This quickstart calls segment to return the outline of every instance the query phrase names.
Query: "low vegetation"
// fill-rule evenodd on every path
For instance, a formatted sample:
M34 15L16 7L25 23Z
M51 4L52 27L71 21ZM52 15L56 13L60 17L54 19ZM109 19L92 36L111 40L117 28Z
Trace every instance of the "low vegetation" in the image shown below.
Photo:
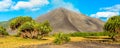
M6 29L1 26L0 27L0 36L8 35L7 31L6 30Z
M56 35L55 38L54 43L57 44L61 44L66 43L70 41L70 37L64 34L64 33L60 33Z
M109 34L109 32L76 32L67 34L66 35L73 37L81 37L94 36L108 36ZM52 35L55 36L55 35L56 34Z
M31 17L25 16L24 17L20 16L21 17L17 17L11 20L10 23L10 28L13 30L18 30L18 36L22 37L23 38L39 39L42 39L44 36L50 34L48 33L52 31L52 30L51 26L50 26L48 21L42 22L44 23L38 23L34 21Z
M51 37L46 37L48 38L45 40L37 40L39 39L46 38L45 36L46 36L52 31L52 27L50 25L48 21L47 21L40 23L35 22L31 17L26 16L22 17L24 16L20 16L15 18L14 18L11 20L10 21L9 26L11 30L17 30L17 36L18 36L20 37L15 37L14 35L14 37L10 35L11 36L1 37L0 38L0 48L2 45L2 48L9 48L7 47L13 48L17 47L21 45L22 47L22 45L26 45L37 44L50 43L54 42L56 44L62 44L66 43L70 41L74 41L89 40L94 39L99 40L97 39L103 40L110 37L115 41L120 41L120 16L116 16L112 17L108 20L104 26L104 28L105 32L76 32L67 34L61 33L55 34ZM0 27L0 36L9 35L6 31L6 29L1 26ZM8 46L8 47L6 46L7 44ZM101 37L102 36L104 37ZM20 38L21 37L23 38ZM27 39L24 39L25 38ZM11 45L8 45L9 44Z
M51 43L52 42L54 38L52 37L46 37L44 38L48 40L44 40L32 39L28 39L30 38L26 39L19 37L9 36L5 36L7 37L0 37L0 48L18 48L20 46L31 45L35 45L42 44Z
M120 41L120 16L114 16L110 18L109 18L105 25L104 24L104 28L105 32L109 32L110 33L109 36L115 41Z

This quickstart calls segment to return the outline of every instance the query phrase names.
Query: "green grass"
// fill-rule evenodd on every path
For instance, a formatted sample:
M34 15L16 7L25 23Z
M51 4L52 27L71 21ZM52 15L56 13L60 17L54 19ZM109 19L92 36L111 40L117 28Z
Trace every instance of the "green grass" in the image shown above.
M109 33L105 32L76 32L72 33L66 34L73 37L81 37L94 36L109 36Z

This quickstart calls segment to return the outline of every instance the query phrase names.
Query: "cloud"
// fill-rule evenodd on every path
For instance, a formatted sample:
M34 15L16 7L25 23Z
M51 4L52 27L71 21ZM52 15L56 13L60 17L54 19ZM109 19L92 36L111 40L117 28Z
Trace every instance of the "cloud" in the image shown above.
M40 8L46 5L52 5L51 9L52 7L52 9L60 7L66 8L73 11L78 12L80 12L79 9L75 8L73 4L69 2L65 2L64 0L27 0L29 1L20 0L16 2L13 0L4 0L0 1L0 6L1 4L0 8L0 12L7 11L22 10L20 9L25 10L36 11L42 9ZM50 1L51 1L51 2L50 3Z
M0 12L3 11L9 11L9 10L13 3L11 0L4 0L0 1Z
M62 7L76 12L80 12L79 9L75 8L73 4L69 2L65 2L64 0L52 0L53 7L56 8Z
M106 20L113 16L118 15L120 15L120 4L115 4L117 5L114 5L110 7L108 7L100 8L101 11L104 11L102 12L98 12L94 14L92 14L89 16L96 18L101 18L99 19L104 18L106 18Z
M43 6L49 4L49 1L47 0L30 0L26 1L22 0L15 2L12 0L1 0L0 3L0 12L7 11L16 10L20 10L21 9L34 11L38 10Z
M41 9L39 8L45 5L49 4L48 0L29 0L28 2L24 1L20 1L17 3L15 4L17 5L12 6L13 11L14 10L27 9L32 10L30 11L35 11Z
M92 14L89 16L97 18L104 17L108 18L112 16L119 15L119 12L97 12L96 14Z
M116 12L120 12L120 4L116 4L116 5L109 7L100 8L100 10L112 11Z

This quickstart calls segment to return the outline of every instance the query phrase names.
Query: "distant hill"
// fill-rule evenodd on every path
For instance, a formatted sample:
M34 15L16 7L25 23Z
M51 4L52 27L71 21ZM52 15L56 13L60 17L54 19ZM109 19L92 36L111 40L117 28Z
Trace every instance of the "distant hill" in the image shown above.
M1 23L0 21L0 26L4 26L2 27L7 28L9 23L8 21L2 21Z
M0 22L0 26L4 26L2 27L6 28L7 32L12 35L16 34L16 30L14 31L10 30L9 26L9 22L13 19L8 20L10 21L4 21Z
M47 20L51 23L50 24L53 28L53 32L67 32L65 33L72 32L100 32L104 30L102 29L104 24L105 23L100 20L96 18L92 18L79 13L75 12L72 11L64 8L58 8L54 10L49 12L48 13L38 17L37 19L36 17L36 21L38 22L42 22L46 20Z
M2 21L0 22L0 26L3 26L4 28L8 28L9 24L10 21L14 19L14 18L9 19L11 20L6 21Z

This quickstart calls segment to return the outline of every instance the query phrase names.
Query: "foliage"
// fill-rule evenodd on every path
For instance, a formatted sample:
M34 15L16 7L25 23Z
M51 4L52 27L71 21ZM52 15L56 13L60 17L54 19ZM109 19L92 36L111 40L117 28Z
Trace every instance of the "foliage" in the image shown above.
M118 33L117 29L119 29L120 27L120 16L114 16L112 17L108 20L104 26L104 30L109 32L113 32Z
M67 34L66 35L73 37L81 37L94 36L108 36L109 34L109 32L76 32ZM56 34L52 35L55 36L55 35Z
M51 27L48 21L46 21L42 23L38 23L34 21L31 17L25 16L21 16L14 18L10 20L10 24L9 24L11 29L13 30L18 29L18 35L16 36L20 36L24 38L40 38L40 39L46 35L48 35L48 33L52 31Z
M50 31L51 33L52 29L48 21L46 21L42 23L40 28L41 32L41 35L47 35Z
M34 24L31 23L33 22L27 22L25 23L19 27L18 31L20 32L18 33L21 37L26 38L37 38L38 32L34 32Z
M110 32L112 34L109 35L112 39L115 35L120 34L120 16L114 16L110 18L109 18L105 25L104 24L104 29L106 32Z
M20 26L18 30L20 31L18 32L22 32L29 31L29 32L34 30L34 28L32 24L30 23L32 22L28 22L24 23L24 24Z
M6 29L1 26L0 27L0 35L8 35L8 32L7 34Z
M66 43L70 41L70 38L66 35L62 33L60 33L56 35L54 42L56 44L61 44Z
M26 16L21 16L11 19L9 24L11 29L13 30L17 29L23 24L26 22L28 22L34 20L30 17Z
M51 28L48 21L46 24L46 22L44 23L37 23L34 21L30 21L32 22L27 22L20 26L18 30L19 31L19 35L24 38L39 38L40 39L46 35L49 35L47 34L53 30Z

